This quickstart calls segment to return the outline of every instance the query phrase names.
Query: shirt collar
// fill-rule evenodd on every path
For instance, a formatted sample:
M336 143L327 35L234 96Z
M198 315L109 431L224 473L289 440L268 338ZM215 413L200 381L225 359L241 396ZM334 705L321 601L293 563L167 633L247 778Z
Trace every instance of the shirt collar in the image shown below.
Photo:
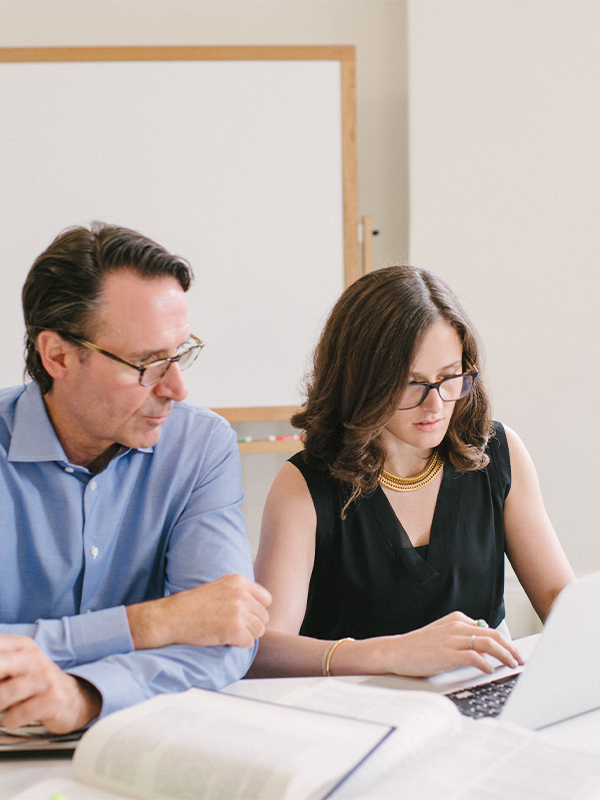
M49 419L39 386L36 382L30 382L16 402L13 430L7 460L17 462L32 462L55 461L69 464L68 459ZM131 448L121 447L112 460L119 458L129 452ZM142 452L153 453L153 447L137 448Z

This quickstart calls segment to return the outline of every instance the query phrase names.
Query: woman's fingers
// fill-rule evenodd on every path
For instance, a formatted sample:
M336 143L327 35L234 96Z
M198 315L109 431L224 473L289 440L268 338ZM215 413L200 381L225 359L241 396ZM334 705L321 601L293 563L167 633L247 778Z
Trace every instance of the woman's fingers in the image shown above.
M465 637L466 647L471 650L475 649L477 653L492 655L505 665L513 668L524 662L517 648L511 640L507 638L497 630L489 627L486 621L482 619L475 620L460 612L453 612L431 624L433 625L452 626L456 635L461 635ZM457 644L459 648L464 646L461 642Z
M420 629L396 637L385 637L386 662L390 665L387 671L402 675L417 676L429 676L461 666L473 666L489 674L494 671L489 656L510 668L514 668L523 663L518 650L514 644L495 629L483 627L474 620L460 612L454 612Z
M468 632L465 648L480 654L492 656L502 663L509 667L514 668L523 663L518 650L513 643L494 630L481 630L477 632Z

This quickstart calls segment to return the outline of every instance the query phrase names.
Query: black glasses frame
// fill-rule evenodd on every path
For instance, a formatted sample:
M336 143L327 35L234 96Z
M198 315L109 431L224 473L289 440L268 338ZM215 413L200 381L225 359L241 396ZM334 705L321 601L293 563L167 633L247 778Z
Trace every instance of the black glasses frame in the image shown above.
M191 366L194 362L201 349L205 346L205 342L192 334L187 338L194 344L175 356L158 360L142 366L129 361L105 350L83 338L69 333L61 332L57 332L64 338L74 342L99 353L117 362L131 367L139 372L139 383L143 386L149 386L158 383L166 373L172 363L177 363L184 357L197 350L197 354L184 368ZM149 369L162 364L166 364L165 370L160 377L153 381L144 383L143 379L144 373Z
M471 392L479 373L474 365L470 365L471 369L457 375L446 376L433 383L424 382L411 382L410 386L419 386L423 387L423 395L420 401L413 405L406 407L398 407L398 410L408 410L420 406L426 399L430 391L435 389L443 402L454 402L467 396ZM471 377L472 381L468 391L455 400L446 400L442 395L440 391L441 385L447 381L466 377Z

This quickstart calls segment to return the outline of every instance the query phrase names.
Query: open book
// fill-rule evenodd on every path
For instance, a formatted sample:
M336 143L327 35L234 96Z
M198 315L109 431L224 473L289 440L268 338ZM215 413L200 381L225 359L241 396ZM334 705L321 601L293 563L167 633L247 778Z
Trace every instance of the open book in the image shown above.
M78 744L73 761L73 777L81 784L91 785L112 794L97 796L184 799L218 798L251 800L323 798L390 734L391 726L276 705L193 688L185 693L160 696L110 715L93 725ZM54 781L47 796L60 792L72 799L95 797L80 785ZM23 797L43 797L47 787L37 784L33 794L24 793Z
M488 718L477 721L463 717L452 702L441 695L422 691L402 691L355 685L329 679L315 685L293 690L278 698L278 702L301 707L332 711L342 709L349 715L393 725L395 730L335 793L335 800L397 800L401 797L419 800L562 800L600 800L600 760L596 747L587 752L558 745L545 734ZM230 688L244 691L246 682L241 682Z
M421 800L466 800L470 798L557 798L600 798L600 763L597 755L559 747L539 733L489 720L474 722L463 718L450 700L435 694L356 685L324 678L285 693L277 692L277 703L193 689L182 694L163 695L102 719L85 734L75 752L72 777L49 778L17 796L13 800L38 800L60 792L72 800L112 800L123 797L168 800L218 800L286 798L323 798L333 792L335 799L412 797ZM252 689L250 681L235 685L243 691Z

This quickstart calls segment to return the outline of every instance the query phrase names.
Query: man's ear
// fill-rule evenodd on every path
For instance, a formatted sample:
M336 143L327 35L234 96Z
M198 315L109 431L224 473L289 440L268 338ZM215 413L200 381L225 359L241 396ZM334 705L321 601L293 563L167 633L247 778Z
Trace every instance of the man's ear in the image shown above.
M74 346L63 339L57 332L49 330L43 330L38 334L36 342L37 349L44 367L50 376L55 380L63 380L67 377L68 369L68 356L72 354Z

